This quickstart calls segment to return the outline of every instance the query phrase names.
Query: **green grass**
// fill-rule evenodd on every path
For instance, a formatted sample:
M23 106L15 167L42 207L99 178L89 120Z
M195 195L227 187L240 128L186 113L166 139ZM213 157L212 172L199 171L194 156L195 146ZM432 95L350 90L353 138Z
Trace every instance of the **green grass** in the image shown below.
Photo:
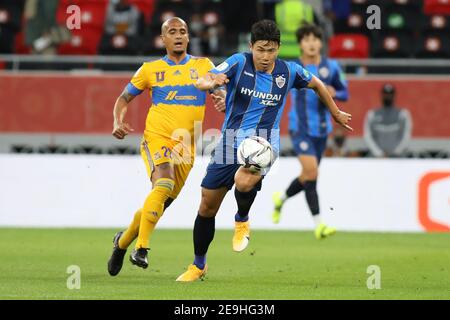
M134 267L126 260L121 273L116 277L110 277L105 267L110 254L114 230L98 229L15 229L5 228L0 230L0 299L450 299L450 234L392 234L370 233L339 233L332 238L321 241L314 240L312 232L253 231L250 246L243 253L234 253L231 249L232 231L217 231L208 255L209 273L205 280L193 283L178 283L174 281L192 261L192 234L190 230L159 230L154 234L149 268L145 270ZM81 269L81 290L69 290L66 286L68 275L65 271L69 265L78 265ZM378 265L381 269L381 290L368 290L366 283L369 276L366 272L368 265Z

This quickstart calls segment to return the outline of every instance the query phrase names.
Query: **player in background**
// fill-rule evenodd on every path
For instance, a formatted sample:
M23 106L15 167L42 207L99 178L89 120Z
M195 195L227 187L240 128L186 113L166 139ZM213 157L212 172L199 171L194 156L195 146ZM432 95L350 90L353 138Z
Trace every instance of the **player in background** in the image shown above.
M274 224L280 221L282 207L286 200L294 196L304 190L307 202L315 224L315 238L321 239L334 234L337 230L323 223L320 213L317 189L318 168L323 154L325 150L328 136L332 131L331 115L326 105L311 91L303 89L293 89L291 98L292 106L289 115L289 130L294 149L302 167L301 175L295 178L284 192L273 193L274 209L272 216ZM323 34L321 29L314 25L305 25L297 31L297 38L302 54L296 63L301 66L320 79L325 85L332 98L341 101L346 101L348 97L348 86L344 74L336 61L321 55Z
M201 202L193 229L194 255L194 262L189 266L187 271L178 277L177 281L189 282L199 279L205 275L207 270L206 255L215 233L215 217L226 194L235 183L235 197L238 209L235 218L235 231L233 239L233 251L242 251L247 247L250 234L248 215L257 193L261 189L263 175L268 172L253 172L239 165L236 159L238 145L247 137L256 135L267 139L276 153L279 149L279 125L288 92L292 88L311 88L322 98L336 121L346 128L351 129L348 124L352 116L339 110L325 86L321 81L298 64L277 59L280 45L280 32L275 22L268 20L263 20L253 24L251 32L250 53L233 55L197 82L197 87L202 90L210 90L226 85L227 92L225 120L222 129L222 137L215 149L202 184Z
M161 36L167 51L167 55L161 59L151 62L146 62L140 67L115 103L114 110L114 126L112 134L118 139L122 139L133 130L124 120L129 103L138 95L148 88L152 101L152 105L148 113L144 134L141 146L141 154L146 166L153 188L140 209L135 213L134 218L126 231L117 233L112 241L114 245L112 254L108 264L108 271L113 277L121 271L124 256L129 245L137 238L135 247L130 256L130 261L139 267L147 268L148 264L147 253L149 249L149 241L156 225L165 210L179 194L193 165L195 150L194 123L203 121L205 108L206 93L195 88L194 83L214 67L211 61L206 58L197 58L187 54L187 49L189 38L187 25L182 19L175 17L164 22L161 29ZM220 96L214 96L216 102L220 104Z

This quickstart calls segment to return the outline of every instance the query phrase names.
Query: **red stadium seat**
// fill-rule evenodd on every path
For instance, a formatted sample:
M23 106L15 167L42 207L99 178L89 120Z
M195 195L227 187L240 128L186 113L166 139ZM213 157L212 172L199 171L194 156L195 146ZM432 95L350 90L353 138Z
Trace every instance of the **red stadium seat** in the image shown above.
M59 24L66 24L66 21L69 15L67 11L68 6L72 5L76 5L80 7L81 11L81 27L95 28L103 30L105 21L106 13L108 2L107 0L78 0L74 1L68 0L61 0L57 10L57 20Z
M97 54L98 48L99 43L102 36L102 31L100 31L96 28L91 29L89 28L83 28L80 30L73 30L71 40L67 43L60 45L58 49L58 53L64 55L93 55Z
M448 0L425 0L424 5L424 10L425 14L429 15L433 14L437 14L450 15L450 1Z
M18 32L15 37L15 47L14 52L17 54L30 54L31 52L31 48L25 44L25 39L24 32Z
M331 57L340 58L367 58L369 55L369 41L367 37L363 35L357 34L337 34L330 39L329 48Z

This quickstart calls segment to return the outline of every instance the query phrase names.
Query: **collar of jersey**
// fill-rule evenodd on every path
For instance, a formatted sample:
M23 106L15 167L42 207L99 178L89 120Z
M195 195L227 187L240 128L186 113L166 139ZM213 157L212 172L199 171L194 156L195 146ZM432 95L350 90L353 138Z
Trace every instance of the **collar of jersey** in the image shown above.
M162 61L163 60L171 66L179 65L183 65L187 63L191 58L191 55L187 54L185 58L178 64L173 61L169 59L167 55L163 57Z

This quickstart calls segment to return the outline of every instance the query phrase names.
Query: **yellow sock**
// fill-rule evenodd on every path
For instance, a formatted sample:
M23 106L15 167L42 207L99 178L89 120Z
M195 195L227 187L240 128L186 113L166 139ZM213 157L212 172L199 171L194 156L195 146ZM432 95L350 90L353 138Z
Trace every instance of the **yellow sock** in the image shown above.
M163 213L164 204L167 199L172 191L174 187L174 180L166 178L161 178L156 181L152 190L146 200L142 209L141 219L140 222L138 239L136 243L136 249L143 248L149 248L149 243L150 237L159 219Z
M141 217L142 209L139 209L135 214L133 219L127 230L124 232L119 240L119 248L124 249L128 248L128 247L136 238L138 236Z

